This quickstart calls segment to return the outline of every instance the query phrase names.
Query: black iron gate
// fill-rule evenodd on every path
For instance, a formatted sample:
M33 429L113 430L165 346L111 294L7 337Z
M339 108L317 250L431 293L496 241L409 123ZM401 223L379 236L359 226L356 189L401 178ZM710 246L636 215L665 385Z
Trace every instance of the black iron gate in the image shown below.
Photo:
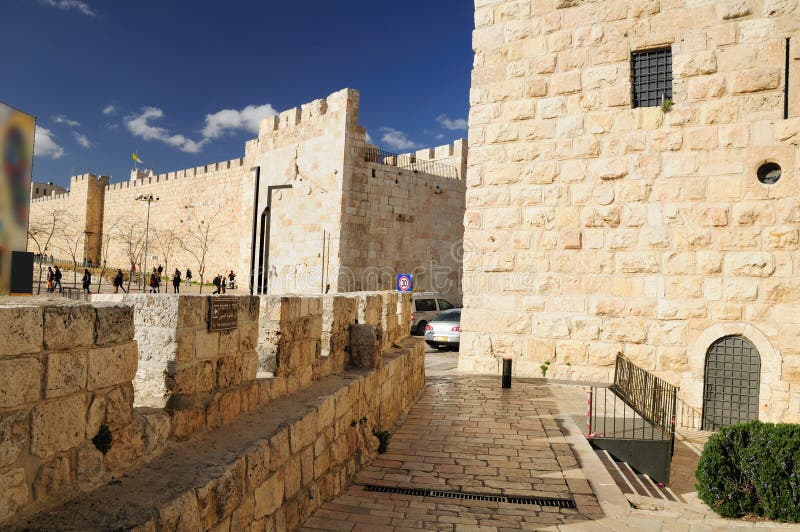
M744 337L736 335L720 338L711 345L706 353L703 405L703 430L710 430L758 418L758 401L760 381L760 356L754 345Z

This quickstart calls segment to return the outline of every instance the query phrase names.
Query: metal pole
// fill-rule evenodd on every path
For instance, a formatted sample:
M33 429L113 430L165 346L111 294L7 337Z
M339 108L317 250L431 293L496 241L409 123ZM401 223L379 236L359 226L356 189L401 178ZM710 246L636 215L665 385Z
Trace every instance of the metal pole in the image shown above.
M511 387L512 358L504 358L503 361L502 384L502 389L510 389Z
M149 225L149 219L150 207L152 198L147 198L147 207L146 230L145 240L144 257L144 265L142 275L142 292L145 293L145 280L147 272L147 255L148 247Z

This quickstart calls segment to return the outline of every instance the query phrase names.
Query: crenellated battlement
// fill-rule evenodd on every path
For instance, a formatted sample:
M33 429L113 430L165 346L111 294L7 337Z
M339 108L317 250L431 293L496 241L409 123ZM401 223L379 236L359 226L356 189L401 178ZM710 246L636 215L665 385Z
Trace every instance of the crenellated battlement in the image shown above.
M84 182L95 181L99 182L110 180L109 176L93 174L91 173L86 173L73 176L70 179L70 183L73 184Z
M68 191L63 193L54 194L33 199L31 201L32 204L37 203L44 203L50 201L58 200L62 200L68 198L71 193Z
M275 131L292 129L298 126L321 118L332 112L336 112L348 109L348 105L357 110L359 95L358 91L346 88L331 94L326 99L318 99L283 111L276 115L263 119L259 125L259 136Z
M106 190L121 190L139 186L152 184L171 180L198 177L202 177L210 173L232 169L240 168L244 166L244 157L228 160L191 168L159 174L146 174L145 177L132 178L130 181L110 184L106 185Z

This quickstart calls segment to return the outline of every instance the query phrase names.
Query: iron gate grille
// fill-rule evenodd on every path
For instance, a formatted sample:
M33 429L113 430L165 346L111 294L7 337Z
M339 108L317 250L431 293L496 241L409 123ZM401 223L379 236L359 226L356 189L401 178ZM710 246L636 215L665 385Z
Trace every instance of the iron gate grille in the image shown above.
M760 380L760 356L754 345L743 336L729 336L718 339L707 350L705 370L703 408L704 430L714 430L719 427L756 419L758 418L758 400Z

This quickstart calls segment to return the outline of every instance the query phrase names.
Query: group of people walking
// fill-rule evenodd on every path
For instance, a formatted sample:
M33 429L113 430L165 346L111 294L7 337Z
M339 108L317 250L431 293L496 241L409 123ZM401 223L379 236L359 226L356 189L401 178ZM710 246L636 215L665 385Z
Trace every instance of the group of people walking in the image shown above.
M235 282L236 276L232 270L231 270L229 274L226 276L219 274L216 275L211 283L216 287L212 294L222 294L226 293L226 288L235 289L237 284Z
M58 266L55 266L55 270L53 270L53 267L48 267L47 275L46 280L46 293L54 293L57 288L59 292L63 292L63 288L61 284L62 273Z
M58 265L54 270L53 267L48 267L46 279L46 293L53 293L57 290L63 293L63 287L61 282L63 275ZM83 291L87 294L91 293L90 286L91 288L92 277L91 272L85 267L83 277L81 278Z
M214 294L226 293L227 288L236 289L236 274L231 270L228 275L217 274L211 283L215 286ZM48 267L46 292L51 293L57 291L62 292L63 290L61 282L63 275L59 267L55 265L55 271L52 267ZM186 287L191 286L193 275L191 269L187 268L184 275L177 267L171 277L173 293L179 294L181 285L184 281ZM147 285L150 293L160 293L164 268L160 265L152 269ZM120 289L125 293L129 291L124 287L125 276L122 269L118 269L112 281L114 293L118 293ZM85 267L82 279L83 290L87 294L91 292L92 273ZM131 270L132 275L136 270Z

